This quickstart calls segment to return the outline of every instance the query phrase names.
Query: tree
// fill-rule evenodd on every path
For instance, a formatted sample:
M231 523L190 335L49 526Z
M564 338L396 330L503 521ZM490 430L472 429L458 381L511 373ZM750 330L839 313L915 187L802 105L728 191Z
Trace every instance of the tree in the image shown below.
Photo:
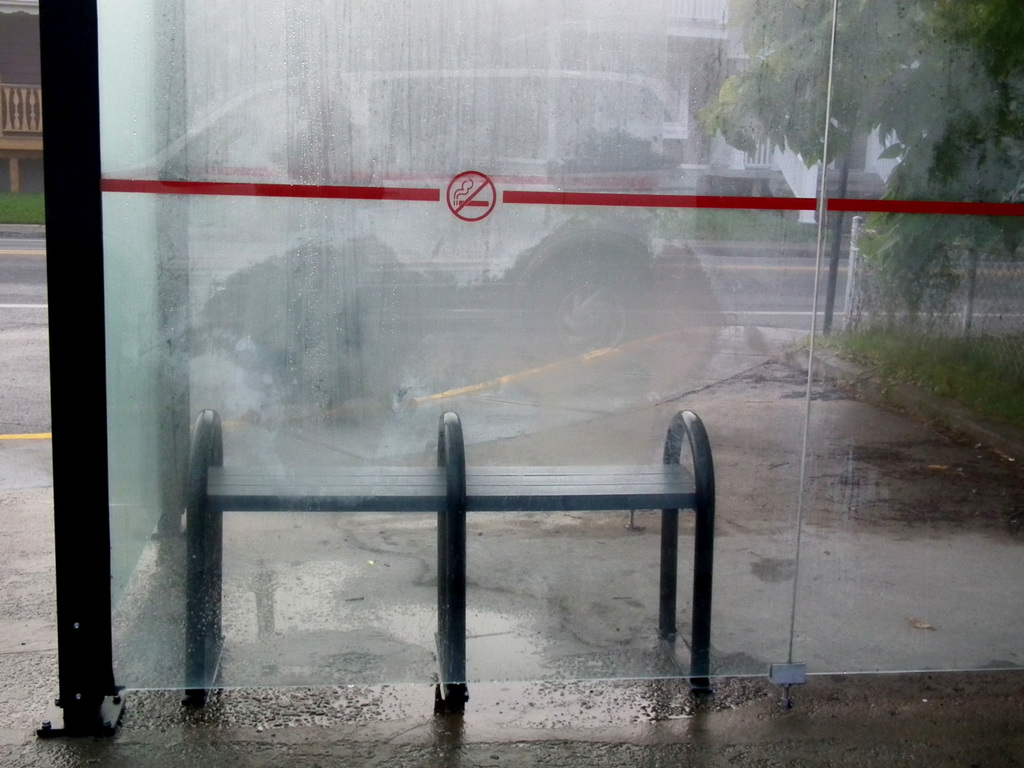
M864 129L881 123L877 107L881 90L889 87L905 65L920 55L915 36L907 34L921 21L920 4L923 0L841 0L833 70L832 134L828 157L824 157L824 129L829 73L833 0L731 0L731 17L738 28L750 63L724 83L718 101L704 110L703 117L708 128L722 132L730 143L749 152L764 142L799 153L809 166L820 161L831 162L848 153L852 140Z
M1024 20L1017 0L931 0L926 22L917 33L927 42L923 55L912 63L911 76L902 79L883 102L881 129L898 138L890 150L902 160L888 183L887 198L989 202L1024 202ZM960 264L966 267L967 301L971 305L978 263L985 255L1014 256L1024 233L1024 220L1018 217L931 217L889 214L873 216L872 226L880 233L871 249L885 279L914 317L930 296L947 297L959 282L949 277ZM970 313L965 315L964 332L970 332Z
M799 153L808 167L835 162L839 172L837 195L847 195L851 147L856 137L865 135L884 121L878 107L913 58L919 55L918 36L910 33L923 19L919 0L840 0L835 55L831 56L833 0L732 0L731 10L749 57L749 65L724 83L718 101L704 110L703 119L711 131L721 131L729 143L748 152L765 143ZM840 212L832 218L832 239L823 330L828 333L831 327L844 218ZM825 125L830 67L832 80L831 129L826 157Z
M717 102L704 111L705 123L735 146L749 150L763 141L798 152L807 164L835 162L839 170L838 197L846 196L850 146L856 137L877 130L893 142L885 154L901 161L890 181L886 196L902 199L1001 200L1022 190L1021 170L1024 38L1019 0L839 0L835 56L829 59L833 0L733 0L734 19L738 21L751 63L725 82ZM883 230L879 250L892 275L904 279L911 294L922 286L912 278L950 254L948 221L939 226L919 216L877 216L872 225ZM825 330L830 329L843 220L834 216ZM833 91L828 156L824 147L826 96L830 65ZM969 243L988 242L991 226L983 221L965 233ZM1012 240L1020 221L1001 222L999 229Z

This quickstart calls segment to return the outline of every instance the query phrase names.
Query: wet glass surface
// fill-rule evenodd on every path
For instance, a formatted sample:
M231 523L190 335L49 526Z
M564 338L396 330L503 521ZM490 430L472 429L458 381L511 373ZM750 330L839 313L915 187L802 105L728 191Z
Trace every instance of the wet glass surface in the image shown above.
M943 167L944 187L927 187L915 115L937 97L918 82L923 68L960 99L959 61L982 73L997 66L957 40L937 64L919 39L920 19L870 4L875 16L839 17L832 54L832 5L678 0L656 5L521 2L486 10L474 3L296 3L170 4L163 15L140 14L133 36L117 25L119 3L100 3L104 57L135 56L136 70L106 68L103 90L109 397L118 676L129 687L184 686L185 561L182 478L188 426L202 408L216 409L224 424L224 467L287 478L341 467L435 466L439 414L460 413L469 466L657 465L670 419L680 409L696 410L710 431L718 481L712 674L764 674L773 661L806 661L812 671L969 667L1015 659L1009 628L963 641L969 630L1019 597L1001 593L974 600L958 574L978 570L971 583L1006 583L1017 545L983 520L1016 520L1013 470L918 423L886 414L825 379L807 380L804 349L815 332L815 357L831 354L827 340L854 322L906 325L925 339L939 317L978 334L1014 333L1015 230L984 217L873 214L864 224L859 267L850 268L852 206L815 223L822 183L829 198L1013 202L991 164ZM436 680L436 519L420 513L324 513L228 512L224 515L222 684L229 686L426 682ZM674 654L658 639L659 512L470 513L468 522L467 677L471 680L670 677L687 675L693 519L681 516L677 647ZM908 300L928 319L909 325ZM897 254L939 254L919 263ZM878 47L865 67L865 40Z

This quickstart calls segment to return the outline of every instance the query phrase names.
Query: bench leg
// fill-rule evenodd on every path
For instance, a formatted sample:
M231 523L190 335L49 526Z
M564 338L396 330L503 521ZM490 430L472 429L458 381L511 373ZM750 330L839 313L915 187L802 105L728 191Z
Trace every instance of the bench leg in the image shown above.
M675 642L677 634L676 620L678 567L678 524L679 511L675 509L662 510L661 531L660 580L659 619L659 635L661 639L671 643Z
M447 496L445 508L438 511L438 558L437 567L438 589L438 637L439 683L435 691L435 714L463 713L468 696L466 681L466 484L465 455L461 424L458 415L450 412L442 415L439 425L438 450L438 465L446 468Z

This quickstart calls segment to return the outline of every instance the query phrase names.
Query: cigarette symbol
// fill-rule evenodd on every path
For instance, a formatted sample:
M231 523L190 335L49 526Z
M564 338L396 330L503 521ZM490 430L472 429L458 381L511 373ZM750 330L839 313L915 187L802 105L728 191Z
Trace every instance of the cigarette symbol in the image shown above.
M466 178L462 183L459 189L455 191L452 197L452 203L456 209L461 209L464 200L468 197L474 186L473 180L470 178Z

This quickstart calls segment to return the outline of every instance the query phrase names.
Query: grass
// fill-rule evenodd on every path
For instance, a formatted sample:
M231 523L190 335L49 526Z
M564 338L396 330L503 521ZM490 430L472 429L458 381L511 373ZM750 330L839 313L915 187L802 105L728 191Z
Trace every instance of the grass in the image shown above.
M827 345L842 356L868 366L882 379L891 383L911 383L938 396L950 398L987 417L1024 429L1024 337L935 338L888 331L869 331L835 336L827 340Z
M795 215L776 211L724 210L715 209L686 209L660 212L659 218L659 235L668 238L680 238L700 240L760 242L812 242L816 239L817 231L815 226L796 222Z
M44 209L44 197L42 193L32 194L24 193L18 194L0 193L0 224L45 224Z

